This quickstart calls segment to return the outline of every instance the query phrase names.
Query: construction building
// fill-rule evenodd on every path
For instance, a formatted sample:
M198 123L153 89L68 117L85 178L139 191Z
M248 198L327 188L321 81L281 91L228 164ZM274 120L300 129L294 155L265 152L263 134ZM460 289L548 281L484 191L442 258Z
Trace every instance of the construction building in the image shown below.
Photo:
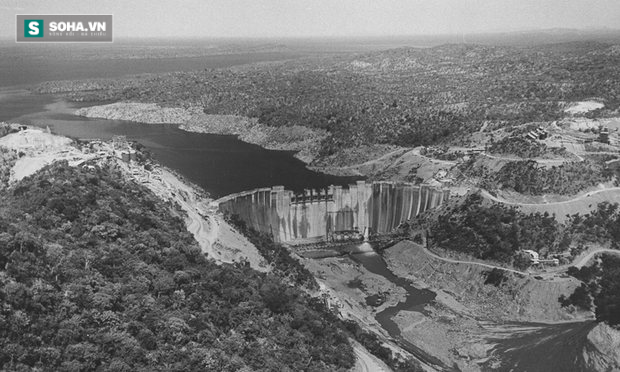
M526 138L532 140L543 140L547 138L548 136L548 132L541 127L539 127L536 129L531 131L526 134Z
M609 144L609 128L607 127L603 127L600 129L599 136L599 142Z

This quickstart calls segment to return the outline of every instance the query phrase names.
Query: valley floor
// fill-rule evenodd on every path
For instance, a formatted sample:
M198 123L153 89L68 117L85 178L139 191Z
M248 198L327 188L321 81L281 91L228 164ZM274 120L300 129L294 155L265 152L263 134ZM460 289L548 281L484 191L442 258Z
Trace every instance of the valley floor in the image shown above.
M411 280L416 287L432 289L438 296L420 311L401 310L393 318L403 338L447 366L453 366L464 371L477 371L500 366L498 351L503 341L542 332L550 325L575 322L582 323L592 319L592 314L566 310L560 307L557 297L570 295L580 282L573 278L556 278L552 280L538 280L511 269L503 268L510 280L499 286L485 284L485 273L494 267L490 264L440 257L411 242L402 242L384 251L384 258L394 275ZM58 137L39 130L29 130L4 137L1 144L25 154L14 166L11 181L28 176L52 161L69 160L71 165L80 166L88 161L113 161L131 178L147 187L162 199L178 206L185 216L187 228L194 236L205 253L218 262L247 262L258 271L267 271L271 269L252 244L225 221L200 190L169 170L158 166L149 170L134 162L121 162L115 148L103 144L105 155L84 152ZM352 319L377 334L396 352L404 352L375 318L376 314L405 300L405 290L383 277L370 272L361 265L346 257L301 260L321 283L322 293L343 317ZM371 178L413 181L419 179L439 183L449 178L457 162L435 159L422 153L421 148L382 147L369 151L373 156L355 165L345 164L330 170L337 173L365 175ZM191 115L186 112L141 104L138 108L123 104L82 110L81 115L155 122L188 122L186 130L216 132L233 121L238 135L251 126L254 134L261 132L255 123L242 118L213 118L209 127L192 124ZM597 202L614 199L619 188L607 186L572 197L551 197L540 203L513 201L483 190L483 196L494 201L518 206L527 212L546 211L553 213L561 220L568 214L583 213L596 207ZM359 371L388 369L359 345L355 345ZM292 149L303 148L313 150L315 141L320 141L321 133L311 133L310 144L301 138L309 134L302 131L291 136ZM253 139L240 138L269 148L284 149L258 133ZM373 295L382 295L385 301L376 307L366 304L366 298ZM297 156L309 162L314 155L302 152ZM455 186L467 191L469 183L463 182ZM509 160L490 157L493 162ZM554 165L563 161L554 159ZM330 167L317 167L324 171Z
M560 294L570 294L579 283L576 279L542 281L510 273L510 282L500 288L484 283L484 272L490 270L490 265L484 266L473 263L459 263L434 256L416 244L404 241L384 251L384 257L390 269L397 275L412 280L416 288L428 288L437 293L436 298L421 309L400 311L393 317L403 337L424 352L438 359L446 366L455 366L464 371L478 371L500 365L500 358L495 350L504 341L543 331L555 324L580 324L591 319L591 313L570 313L561 308L557 299ZM404 300L404 290L381 276L371 273L361 265L346 257L320 259L305 259L304 263L322 283L331 303L338 307L343 316L353 319L389 339L387 335L375 318L376 314ZM385 302L376 307L366 304L365 298L379 293L386 293Z

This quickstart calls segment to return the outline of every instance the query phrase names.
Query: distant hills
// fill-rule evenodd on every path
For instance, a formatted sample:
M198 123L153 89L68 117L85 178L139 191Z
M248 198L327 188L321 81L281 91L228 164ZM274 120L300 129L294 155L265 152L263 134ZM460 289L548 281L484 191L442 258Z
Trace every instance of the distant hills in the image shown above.
M598 42L575 41L545 45L444 44L430 48L403 48L337 55L327 55L217 69L130 78L42 84L40 92L61 92L71 99L83 101L121 100L126 101L153 102L169 106L198 107L208 114L220 114L256 117L262 125L276 127L297 125L329 132L317 150L317 161L345 149L366 145L395 145L407 147L438 144L469 145L471 134L476 132L486 123L492 123L494 129L532 122L552 121L563 117L566 103L597 97L605 104L605 108L589 114L601 117L614 115L620 103L620 58L617 44Z

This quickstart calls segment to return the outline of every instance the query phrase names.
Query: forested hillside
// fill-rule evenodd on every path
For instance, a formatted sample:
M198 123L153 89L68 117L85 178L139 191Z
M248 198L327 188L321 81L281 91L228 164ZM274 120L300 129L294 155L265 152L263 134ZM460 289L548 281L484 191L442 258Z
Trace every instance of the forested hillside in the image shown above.
M11 170L18 158L19 154L15 150L11 150L4 148L0 147L0 190L7 186L10 179Z
M98 167L91 171L60 163L47 167L0 195L0 370L86 371L345 371L354 364L354 356L345 334L337 325L335 317L326 315L323 303L280 281L279 277L258 273L245 266L218 266L207 260L179 217L143 187L125 180L115 170Z
M613 173L608 169L604 168L600 163L588 160L581 162L571 162L548 168L532 160L525 160L521 161L509 162L497 172L489 175L483 182L482 186L488 189L508 189L528 195L541 195L548 193L564 195L573 195L587 188L612 180Z
M426 145L446 142L461 143L486 122L491 124L487 129L538 121L554 120L563 116L566 102L597 97L605 103L606 109L597 110L589 115L605 116L617 109L620 102L620 54L614 45L592 42L571 43L525 47L466 45L445 45L426 49L404 48L357 55L306 59L225 69L208 69L197 72L138 77L132 79L45 83L38 90L42 92L66 92L70 98L82 101L124 100L160 103L175 106L197 105L212 114L234 114L259 118L261 123L271 126L286 126L299 125L327 130L330 135L323 140L320 153L324 156L365 144L392 144L406 146Z
M460 204L450 209L442 210L441 214L428 222L430 234L429 238L433 245L450 250L470 255L478 258L506 263L514 263L518 268L523 264L514 261L519 250L531 249L543 253L550 253L567 249L569 241L563 240L562 227L553 216L546 214L526 214L513 207L508 207L502 204L487 204L479 194L471 194Z
M577 214L570 216L568 223L568 227L571 232L579 237L580 241L585 242L602 244L609 243L616 249L620 248L620 205L617 203L604 202L597 205L597 209L584 215Z
M514 156L525 158L534 158L546 156L557 155L567 156L566 150L562 148L550 148L543 143L526 139L524 135L520 134L520 135L505 137L498 141L492 142L488 148L488 153L501 155Z
M575 277L585 282L579 287L567 298L563 296L558 299L564 306L573 305L588 310L594 310L598 322L605 322L612 326L619 327L620 323L620 258L613 255L608 254L603 255L602 264L595 263L593 266L586 266L579 269L571 267L568 272Z
M597 209L585 215L573 214L565 224L558 223L554 216L539 213L526 214L513 207L507 207L501 204L487 202L478 194L471 194L459 203L441 211L436 215L428 215L410 229L415 233L422 227L427 229L429 242L431 246L469 255L478 258L511 264L520 269L526 269L529 264L529 258L521 259L520 250L531 249L545 255L571 250L572 255L579 254L585 245L620 247L620 207L618 203L600 203ZM605 254L600 265L596 261L590 266L585 266L580 269L571 266L567 273L584 282L569 297L561 296L558 301L564 306L573 305L583 309L595 311L597 321L616 326L620 325L620 257ZM487 278L490 282L501 281L502 275Z

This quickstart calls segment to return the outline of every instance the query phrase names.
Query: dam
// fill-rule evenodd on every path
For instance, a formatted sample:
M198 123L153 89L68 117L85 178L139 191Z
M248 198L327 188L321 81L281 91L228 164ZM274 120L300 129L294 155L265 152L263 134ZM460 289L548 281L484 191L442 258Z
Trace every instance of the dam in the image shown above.
M272 236L274 241L284 243L319 241L328 241L350 235L383 234L390 232L404 222L427 210L437 207L449 198L449 190L431 186L392 182L372 182L359 181L346 187L330 185L327 189L314 190L306 189L303 193L297 194L280 186L256 189L226 196L215 201L220 211L229 215L236 215L250 227L256 230Z

